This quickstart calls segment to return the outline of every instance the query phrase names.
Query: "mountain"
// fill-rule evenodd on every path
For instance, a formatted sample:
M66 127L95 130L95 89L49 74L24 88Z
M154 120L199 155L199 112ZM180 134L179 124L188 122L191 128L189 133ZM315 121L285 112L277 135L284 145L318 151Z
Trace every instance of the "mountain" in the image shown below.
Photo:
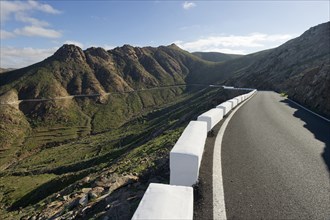
M128 45L108 51L101 48L90 48L84 51L78 47L73 45L63 45L54 55L39 63L26 68L20 69L7 74L1 75L0 86L7 86L19 81L30 76L41 75L35 78L42 77L47 78L47 80L54 80L62 88L66 90L68 94L84 94L101 93L112 91L129 91L135 88L144 88L165 85L180 84L185 83L185 79L195 66L208 66L207 62L201 60L173 45L166 47L162 46L158 48L147 47L143 48L133 47ZM20 83L14 86L18 93L27 94L22 91L24 84ZM19 95L19 98L35 98L38 97L28 93L25 97ZM59 91L52 91L52 94L58 95ZM0 91L2 93L7 89L2 87ZM52 95L43 94L47 97ZM46 83L45 86L50 86Z
M328 95L330 92L330 31L330 21L311 28L300 36L287 42L276 48L247 55L221 63L216 63L197 73L190 73L189 79L196 82L225 84L240 87L250 87L264 90L274 90L281 93L285 93L290 98L320 114L330 118L330 99Z
M328 94L330 94L330 21L311 28L297 38L293 39L278 47L268 51L262 55L258 55L252 63L246 68L241 70L234 74L232 78L227 81L228 84L239 86L247 86L262 89L273 90L286 93L289 97L307 107L325 116L330 117L330 98Z
M214 53L190 53L181 49L174 44L168 46L152 47L134 47L127 45L109 50L93 47L85 50L73 45L64 45L51 56L43 61L27 67L0 74L0 215L7 219L27 219L36 217L40 219L71 218L102 218L106 215L114 215L129 219L137 206L150 181L168 183L168 154L187 123L203 112L224 101L240 94L245 91L231 91L215 87L209 88L208 84L215 84L276 90L285 93L294 100L326 116L330 116L329 85L330 27L329 22L311 28L300 36L276 48L238 57Z
M210 61L213 62L222 62L227 61L238 58L243 56L244 55L232 54L228 54L216 52L193 52L192 54L204 60Z
M37 212L41 219L48 219L56 215L71 219L72 212L87 216L94 214L103 203L107 205L112 201L118 205L118 200L113 192L123 192L121 207L131 207L129 212L125 209L119 216L132 215L140 198L147 186L149 180L156 179L160 182L168 182L168 156L171 148L188 122L213 106L240 93L232 91L225 91L221 88L212 89L202 85L187 85L190 76L198 77L200 69L208 70L214 64L198 58L173 44L156 48L148 47L140 48L127 45L106 51L102 48L90 48L85 50L73 45L64 45L53 55L41 62L28 67L0 74L0 187L2 192L0 196L0 215L7 219L29 218ZM90 208L85 212L85 205L81 206L79 200L86 197ZM85 187L93 189L93 201L87 194ZM137 191L130 187L137 182L139 186ZM122 208L117 208L111 212L118 212ZM127 202L130 197L136 198ZM17 213L18 209L25 209Z
M0 74L6 72L12 71L16 69L12 68L1 68L0 66Z

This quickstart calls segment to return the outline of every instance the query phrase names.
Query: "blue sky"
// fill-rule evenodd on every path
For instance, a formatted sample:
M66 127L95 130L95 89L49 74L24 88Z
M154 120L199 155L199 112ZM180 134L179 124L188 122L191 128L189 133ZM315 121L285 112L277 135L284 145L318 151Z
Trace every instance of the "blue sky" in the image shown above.
M196 51L214 51L218 52L246 54L275 47L291 39L300 35L309 28L316 25L330 20L329 7L329 1L85 1L54 1L6 1L0 0L1 26L1 54L0 67L23 67L40 61L51 55L64 43L73 43L85 49L92 46L97 46L109 49L126 44L137 46L151 46L168 45L174 42L179 46L191 52Z

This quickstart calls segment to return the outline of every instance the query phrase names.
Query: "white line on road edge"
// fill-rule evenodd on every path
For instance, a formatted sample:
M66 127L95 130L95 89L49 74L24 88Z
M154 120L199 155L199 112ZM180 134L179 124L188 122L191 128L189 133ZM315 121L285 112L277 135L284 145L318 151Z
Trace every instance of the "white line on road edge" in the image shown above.
M299 104L291 99L287 98L287 99L300 107L309 112L327 121L328 122L330 122L330 120L314 112Z
M221 127L217 135L215 142L213 158L213 213L213 219L220 220L226 220L227 218L226 213L224 196L223 183L222 175L221 156L221 146L224 133L227 126L230 120L237 110L242 106L256 94L255 92L250 98L246 100L240 105L235 109L233 111L224 122Z

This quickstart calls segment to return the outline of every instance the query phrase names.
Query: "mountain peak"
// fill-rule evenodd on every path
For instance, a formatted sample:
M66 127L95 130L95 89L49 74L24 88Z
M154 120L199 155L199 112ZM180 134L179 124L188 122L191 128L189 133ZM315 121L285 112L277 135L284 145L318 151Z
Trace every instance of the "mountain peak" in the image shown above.
M183 50L181 48L174 43L173 43L167 47L174 49L178 49Z
M65 61L74 60L78 60L82 61L86 60L85 54L81 48L75 45L71 44L65 44L57 50L54 55L55 58L59 60Z
M101 57L104 59L108 58L109 56L108 52L103 48L101 47L92 47L88 48L85 52L86 52L87 55L87 53L94 56Z

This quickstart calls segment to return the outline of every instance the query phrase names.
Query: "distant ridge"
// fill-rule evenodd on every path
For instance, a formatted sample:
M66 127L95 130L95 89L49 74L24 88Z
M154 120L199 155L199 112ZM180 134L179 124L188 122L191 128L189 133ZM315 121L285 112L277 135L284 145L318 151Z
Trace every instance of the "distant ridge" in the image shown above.
M213 62L222 62L238 58L243 56L245 55L233 54L228 54L217 52L193 52L192 54L204 60L210 61Z
M239 86L249 86L260 89L273 90L286 93L290 97L304 106L310 108L326 117L330 118L330 84L330 21L310 28L300 36L287 42L276 48L265 51L264 56L257 56L250 65L234 74L228 83Z
M0 66L0 73L1 73L12 71L16 69L14 68L1 68Z

